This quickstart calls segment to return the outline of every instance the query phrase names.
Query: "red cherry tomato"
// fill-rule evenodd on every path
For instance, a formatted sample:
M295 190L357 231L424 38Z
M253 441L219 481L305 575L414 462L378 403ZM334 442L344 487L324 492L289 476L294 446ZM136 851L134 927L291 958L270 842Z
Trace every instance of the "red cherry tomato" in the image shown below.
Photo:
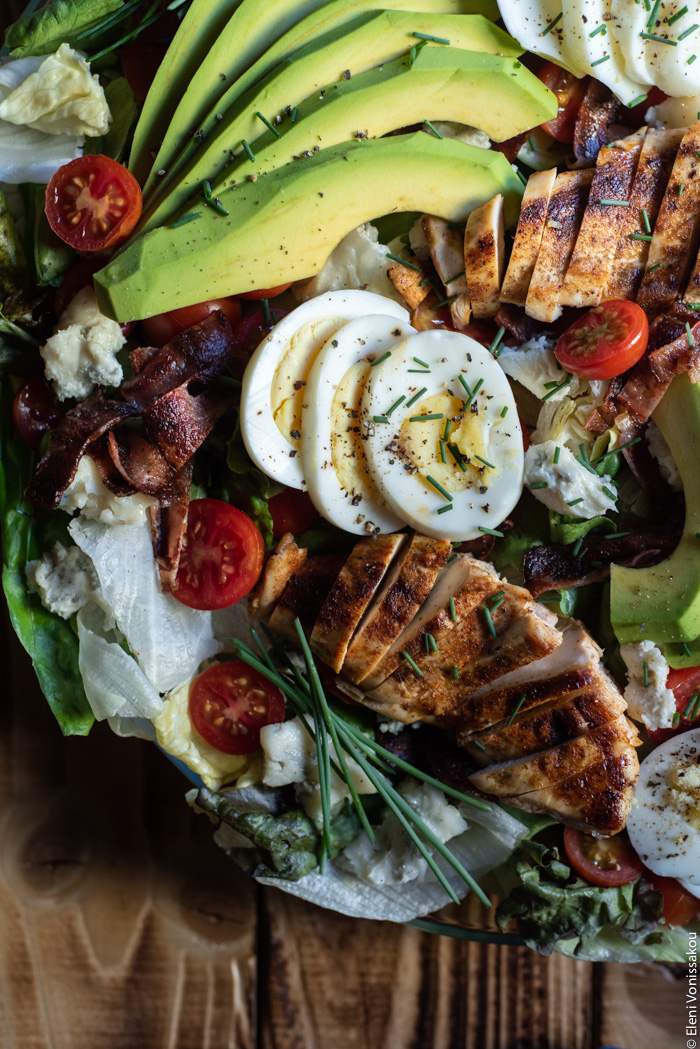
M663 900L663 910L662 915L668 925L677 926L684 926L700 918L700 900L685 890L676 879L654 875L650 877L653 888L662 894Z
M622 374L634 365L643 355L647 345L649 331L647 318L642 308L635 303L623 300L610 300L591 309L576 320L558 340L555 350L555 356L570 373L588 379L603 380Z
M167 44L159 41L150 41L139 39L126 45L121 52L121 62L124 75L136 99L140 101L144 101L167 49Z
M644 872L643 864L633 849L625 833L620 833L611 838L599 839L567 826L564 830L564 845L569 862L579 876L591 884L599 886L620 886L636 879Z
M569 144L573 143L576 118L587 87L587 80L577 78L570 73L551 62L546 62L537 74L540 80L556 95L558 102L558 111L557 116L541 125L544 130L560 142Z
M285 705L281 691L259 673L242 661L232 661L213 665L197 677L189 689L189 714L194 728L206 742L221 752L238 755L252 753L260 749L260 729L266 725L283 721L285 713Z
M184 307L148 318L142 321L142 326L151 345L161 347L171 340L175 335L179 334L195 324L200 323L216 310L222 310L233 329L237 325L241 314L241 307L236 299L228 297L208 301L190 306Z
M649 91L647 96L643 102L629 110L625 114L624 123L629 126L636 127L642 125L645 121L645 116L649 107L657 106L669 96L656 87L652 87Z
M274 536L280 536L287 532L297 534L303 532L317 521L319 516L307 492L295 489L287 488L273 497L267 502L272 518Z
M36 374L20 387L14 397L12 411L14 424L23 442L34 451L38 450L44 435L62 415L63 411L56 405L43 376Z
M665 686L674 692L676 703L676 711L680 715L677 726L671 728L663 729L647 730L650 741L656 746L670 738L688 730L697 724L694 718L683 716L692 698L700 689L700 666L680 669L670 669Z
M236 508L222 501L206 498L190 502L187 525L177 577L177 587L172 596L188 607L203 610L221 609L234 604L249 592L257 580L262 569L264 554L264 544L260 531L250 517Z
M524 452L526 452L531 445L531 440L530 433L528 428L524 422L521 416L519 416L520 425L521 425L523 445Z
M234 372L238 371L241 375L254 351L263 339L282 318L287 315L288 311L277 308L270 308L269 324L267 324L263 309L257 309L245 315L234 329L234 340L237 363L234 367Z
M85 252L102 251L120 243L128 237L140 217L142 208L141 190L135 178L125 167L105 155L84 155L59 168L47 186L45 200L46 215L53 231L74 249Z
M266 289L253 290L245 293L239 293L238 297L245 300L256 301L273 298L287 290L291 286L291 282L290 282Z

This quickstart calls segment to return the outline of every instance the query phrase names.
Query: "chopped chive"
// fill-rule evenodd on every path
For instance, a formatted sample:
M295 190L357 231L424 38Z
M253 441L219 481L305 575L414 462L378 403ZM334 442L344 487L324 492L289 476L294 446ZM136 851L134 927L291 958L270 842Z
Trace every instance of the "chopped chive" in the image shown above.
M419 283L418 287L422 287L428 283L432 283L432 279L430 275L424 277Z
M445 280L444 283L446 286L451 283L465 276L465 270L463 270L458 273Z
M629 235L629 239L643 241L651 242L653 238L648 234L633 233Z
M401 654L405 659L408 664L414 672L416 676L421 677L423 676L422 672L410 655L406 650L403 650Z
M423 375L427 374L431 374L431 369L407 369L408 374L419 374Z
M450 616L452 623L457 621L454 598L452 595L449 600Z
M484 526L478 526L478 530L483 533L499 538L504 538L504 534L502 531L494 529Z
M406 403L406 408L410 408L415 402L427 392L427 388L423 387L410 399Z
M505 598L504 597L500 597L495 600L490 599L491 601L490 608L492 612L501 606L504 602Z
M574 558L578 558L581 548L583 542L583 538L579 537L576 541L572 550L572 555Z
M405 395L401 395L391 406L385 413L387 417L391 416L391 415L401 404L405 399Z
M224 216L229 216L229 211L224 207L219 199L214 197L212 188L209 180L204 180L202 184L202 196L206 204L218 213Z
M590 38L594 37L599 34L605 34L606 31L606 27L604 23L602 23L595 29L588 34Z
M189 222L201 217L201 212L192 212L177 220L170 225L170 228L173 229L177 228Z
M651 273L652 273L656 271L662 267L662 263L658 263L648 268L650 269L646 272Z
M409 417L409 422L422 422L429 421L440 420L444 418L444 413L434 413L430 414Z
M628 201L626 201L615 199L599 199L598 204L602 206L617 206L628 207L630 206Z
M602 490L605 495L612 500L615 501L617 497L615 493L607 486L602 486Z
M447 441L450 433L452 422L450 418L445 419L445 424L443 432L443 438L442 436L443 441Z
M623 532L618 532L614 533L613 538L619 538L628 536L632 534L632 532L630 531L625 531Z
M536 152L537 146L533 136L529 135L527 140L529 148L532 152Z
M508 410L509 410L507 405L502 408L500 417L504 419L507 414Z
M695 349L695 342L690 326L689 322L685 322L685 327L687 338L688 345L689 349Z
M583 502L585 498L581 497L580 497L578 498L568 502L567 505L571 507L575 506Z
M555 388L559 386L559 380L553 380L547 382L543 384L545 389L551 389Z
M458 680L459 678L459 670L457 665L453 665L452 668L452 679L454 680Z
M472 741L476 747L477 746L480 749L485 751L486 749L485 745L479 740L473 737Z
M563 16L561 11L552 21L548 23L546 27L539 35L543 37L545 36L556 26Z
M298 107L294 106L292 110L290 119L292 123L295 123L297 118L298 112Z
M547 488L549 487L549 483L545 481L541 481L539 482L534 482L529 485L530 490L537 490Z
M473 457L482 463L488 468L495 469L494 465L480 456L476 455Z
M457 446L452 443L448 443L447 447L462 473L466 473L466 467L464 463L462 454Z
M258 111L256 111L256 115L274 135L277 139L281 139L281 134L272 124L269 120Z
M445 441L441 438L439 441L439 450L441 462L445 465L447 462Z
M464 376L460 373L457 377L458 380L463 387L467 393L469 399L468 404L472 401L474 397L474 392L469 385L466 380Z
M645 659L643 662L643 679L644 687L648 687L649 683L648 670L648 663Z
M501 603L505 595L505 590L500 590L495 593L491 595L488 599L492 603L491 608L495 607L494 602L497 605Z
M684 189L684 184L679 184L677 188L677 192L678 196L682 195L682 193Z
M622 450L641 441L641 437L637 437L614 448L600 456L596 457L592 462L594 464L599 463L611 456L616 454Z
M516 174L519 179L523 185L527 185L528 181L526 177L523 172L516 168Z
M672 720L672 726L675 727L679 724L680 720L680 713L676 711L673 715Z
M691 713L691 718L695 719L700 711L700 695L696 692L694 695L695 703L693 709Z
M684 641L680 643L685 655L689 657L691 654L690 650L686 642Z
M424 368L429 368L429 364L416 357L412 358L414 362L420 365Z
M559 463L560 454L561 450L560 446L556 446L553 456L553 464L555 465Z
M694 303L685 303L686 306L691 309L696 310L700 310L700 303L696 302Z
M442 514L449 511L453 509L453 504L450 503L438 509L437 512L438 514Z
M483 385L484 381L483 378L479 378L474 386L473 393L475 397Z
M455 301L460 295L456 293L456 294L446 297L436 303L430 307L431 310L435 310L451 303Z
M685 40L685 39L697 30L700 26L699 24L694 24L679 35L678 40L681 41Z
M604 56L590 63L591 67L597 66L605 62L610 59L610 55L604 55Z
M271 327L271 319L269 301L266 297L262 301L262 304L264 324L267 328Z
M673 46L677 46L678 41L666 38L653 34L643 32L639 36L643 39ZM591 65L595 65L597 63L591 63Z
M250 161L255 161L255 155L252 150L248 142L244 138L241 143L243 149L246 153Z
M435 488L446 499L451 503L454 497L437 481L430 475L426 475L426 479L431 486Z
M644 228L646 233L651 233L651 227L647 211L644 207L641 210L641 215Z
M437 130L434 126L429 120L425 119L424 123L435 137L439 139L443 139L443 135L439 132Z
M481 605L481 609L483 613L487 628L492 638L496 638L496 631L491 614L490 610L485 605Z
M687 59L687 65L692 65L696 60L697 56L698 55L694 54Z
M651 10L651 13L646 23L647 29L651 29L656 23L660 7L661 0L654 0L653 6Z
M564 380L546 394L543 396L542 400L545 401L569 384L572 380L573 376L569 374Z
M493 356L497 358L500 352L499 347L505 332L504 326L500 326L494 339L488 348L489 353Z
M683 717L688 718L692 709L695 704L696 700L696 694L693 694L689 700L687 705L683 711Z
M438 649L437 644L434 637L431 633L427 633L425 638L426 642L426 651L429 652L437 653Z
M526 699L526 694L524 691L517 704L509 718L506 725L510 726L511 725Z
M421 267L394 254L390 252L386 252L386 257L396 262L401 264L406 267L417 272L422 272Z
M628 108L633 108L647 100L648 94L642 94L634 99L630 102L626 104Z
M370 367L374 367L381 363L387 359L391 356L391 351L386 350L384 354L374 360L370 362Z
M427 34L421 32L414 31L410 35L418 39L442 44L450 46L450 40L446 38L437 37L433 35Z
M372 417L375 423L388 423L389 421L388 417L384 415L376 415Z

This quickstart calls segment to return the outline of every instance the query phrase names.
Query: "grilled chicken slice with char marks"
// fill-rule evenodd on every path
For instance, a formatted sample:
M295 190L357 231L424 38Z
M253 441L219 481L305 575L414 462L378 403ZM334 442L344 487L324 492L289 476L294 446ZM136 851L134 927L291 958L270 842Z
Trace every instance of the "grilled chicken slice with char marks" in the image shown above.
M500 294L501 301L525 307L529 286L535 267L543 235L551 195L557 173L556 167L548 170L533 173L528 180L523 196L519 218L511 253Z
M446 297L458 296L450 305L450 311L453 323L458 330L463 330L468 324L472 315L465 274L465 264L462 238L459 230L454 228L447 220L436 216L426 215L421 219L421 224L435 268L446 289Z
M471 212L467 220L464 241L464 266L466 273L467 287L473 315L477 319L492 318L500 308L500 289L503 277L505 262L503 197L499 194Z
M313 652L337 673L343 664L348 646L355 630L376 593L392 561L398 554L402 546L408 543L408 536L400 532L363 539L356 543L331 588L316 619L309 641Z
M451 551L451 545L448 541L432 539L416 533L399 553L390 567L372 604L366 611L348 647L342 669L343 674L350 682L358 684L371 673L395 641L412 620L428 597L440 571L444 568Z
M251 618L264 619L269 616L280 599L289 581L300 569L307 557L307 550L298 547L291 532L283 535L267 561L260 579L249 595L248 608Z
M269 630L294 644L298 644L298 637L295 626L295 618L299 618L306 633L311 631L328 593L335 582L345 562L345 557L341 554L326 554L313 557L305 561L288 583L269 619Z
M387 275L394 287L402 297L410 310L415 310L431 292L430 282L426 280L426 275L421 268L415 269L394 261L387 269ZM413 265L419 265L417 260L412 260Z

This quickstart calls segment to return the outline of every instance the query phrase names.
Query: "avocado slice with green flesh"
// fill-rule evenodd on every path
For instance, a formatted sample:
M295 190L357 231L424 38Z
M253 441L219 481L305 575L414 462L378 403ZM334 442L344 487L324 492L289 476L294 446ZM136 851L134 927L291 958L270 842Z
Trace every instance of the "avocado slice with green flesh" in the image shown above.
M319 151L310 158L283 166L257 180L223 190L218 197L227 214L198 203L195 220L160 228L136 240L94 277L99 306L107 315L123 321L142 318L209 299L309 277L321 269L334 247L355 227L378 216L401 211L428 211L452 221L464 221L472 210L498 193L504 193L506 223L516 223L523 186L503 154L420 133L356 142Z
M235 80L214 81L219 93L209 109L197 99L194 84L180 104L187 81L167 113L168 119L175 113L167 128L165 119L159 118L159 113L161 86L156 88L152 107L154 116L145 118L150 126L143 128L139 137L139 148L144 149L142 142L146 138L152 143L161 143L154 163L148 156L147 149L142 160L144 177L150 169L150 174L144 186L144 197L158 184L157 171L169 169L181 150L186 149L186 159L196 150L198 142L192 139L192 130L197 127L206 135L216 123L216 112L226 112L235 100L275 69L279 62L296 50L363 13L377 10L377 0L332 0L305 17L301 18L267 49L251 66L240 72ZM381 9L415 10L427 14L480 14L491 20L498 19L499 13L496 0L380 0ZM198 65L210 62L206 49L198 49L195 64L188 63L188 78L192 79ZM187 42L178 32L171 48L178 41L179 52L187 48ZM519 55L523 50L513 41ZM211 7L216 6L209 0L203 0ZM270 14L276 14L270 5ZM502 32L503 39L510 39Z
M664 436L679 470L685 494L686 516L682 538L673 553L664 561L656 565L638 568L629 568L613 565L611 569L611 620L618 640L623 643L651 640L657 642L687 642L697 639L695 660L685 665L697 665L700 660L700 540L696 537L700 529L700 475L697 464L700 460L700 386L693 385L686 374L675 378L652 416Z
M294 123L288 115L277 128L277 135L269 131L256 141L254 161L242 152L220 178L220 184L233 177L237 181L254 174L262 174L316 150L356 139L381 137L391 131L408 126L420 114L426 118L474 124L491 138L507 139L553 118L557 111L557 98L528 70L514 59L445 47L423 48L413 63L406 57L348 80L344 80L299 105Z
M129 162L130 169L141 182L145 178L153 163L150 151L157 144L201 62L232 14L241 4L243 0L219 0L215 4L208 0L193 0L159 66L144 103L134 132Z
M259 114L271 121L287 108L296 106L315 93L342 79L346 70L356 75L406 55L417 41L412 34L416 31L450 40L454 48L493 53L495 40L504 35L489 21L479 16L455 15L437 16L401 11L385 11L361 15L348 25L336 29L287 58L262 83L255 86L222 116L215 129L201 144L187 166L180 171L177 163L163 180L158 202L147 206L137 232L154 228L174 215L204 179L216 180L234 153L239 153L243 141L253 144L267 129ZM429 43L427 47L440 47L444 45Z

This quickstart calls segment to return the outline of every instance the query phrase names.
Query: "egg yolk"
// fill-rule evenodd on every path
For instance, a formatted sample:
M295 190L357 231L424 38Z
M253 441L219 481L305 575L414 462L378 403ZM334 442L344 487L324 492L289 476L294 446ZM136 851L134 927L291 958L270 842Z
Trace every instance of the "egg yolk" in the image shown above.
M282 435L296 447L300 447L302 412L306 382L316 356L327 341L348 322L344 319L331 317L314 320L302 325L293 335L285 352L280 359L271 384L271 407L274 420Z
M397 454L423 483L433 490L426 478L428 474L451 492L488 487L492 469L475 457L489 460L484 439L484 425L480 419L478 400L473 403L478 410L464 409L463 399L444 392L428 397L413 405L403 421L397 443ZM432 415L441 417L423 422L413 420ZM449 424L447 437L442 445L448 419Z

